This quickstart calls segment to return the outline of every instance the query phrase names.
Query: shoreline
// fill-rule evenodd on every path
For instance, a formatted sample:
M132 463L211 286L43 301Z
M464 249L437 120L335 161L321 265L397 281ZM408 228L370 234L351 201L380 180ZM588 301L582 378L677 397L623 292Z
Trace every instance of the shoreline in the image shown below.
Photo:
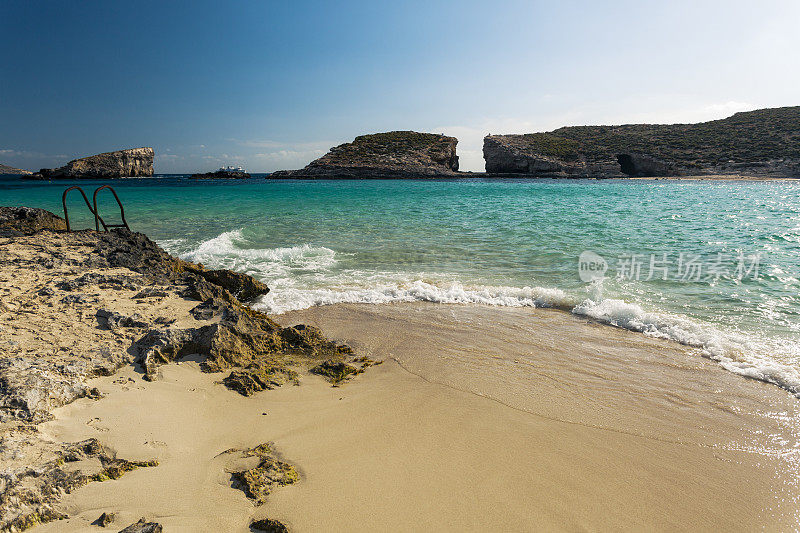
M5 390L0 419L0 463L9 497L0 511L4 530L84 531L103 513L113 513L120 528L144 516L171 531L224 530L244 533L255 519L275 519L295 530L459 529L692 529L790 527L798 524L800 405L792 395L773 385L736 376L675 342L650 337L556 309L414 302L379 304L333 304L269 317L240 304L269 289L248 276L224 270L215 271L169 256L142 234L38 231L64 222L46 211L21 210L2 239L2 291L0 342L9 347L0 365ZM18 236L28 222L35 233Z
M528 529L535 526L555 530L583 528L710 530L719 528L756 529L767 524L780 529L795 524L796 465L763 436L768 434L797 439L771 415L784 411L798 413L795 399L776 388L735 377L667 342L643 338L551 310L409 303L401 304L336 304L275 316L285 326L301 321L320 327L335 340L350 343L357 352L386 362L334 389L318 376L302 373L300 387L286 386L245 399L219 385L220 374L203 374L192 359L163 367L163 380L142 383L131 368L95 382L106 397L101 401L81 400L55 410L56 419L43 425L43 433L57 440L75 440L99 434L121 453L134 459L158 457L160 467L136 471L116 481L90 485L63 500L72 518L42 526L35 531L78 531L103 510L112 510L127 521L143 514L175 532L211 525L220 530L247 532L248 519L270 516L297 530L384 530L401 525L407 529ZM299 483L274 489L263 506L255 507L229 483L220 453L227 449L249 447L268 440L300 473ZM579 355L564 331L581 337ZM512 353L497 354L497 348L514 345ZM155 487L162 487L174 496L167 498Z

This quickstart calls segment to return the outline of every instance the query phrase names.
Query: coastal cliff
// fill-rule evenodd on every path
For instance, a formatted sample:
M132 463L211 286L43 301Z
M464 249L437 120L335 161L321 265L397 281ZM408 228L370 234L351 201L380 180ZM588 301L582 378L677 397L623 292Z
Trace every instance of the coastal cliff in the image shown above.
M64 166L54 169L42 169L30 177L37 179L111 178L130 177L147 177L153 175L154 149L149 147L143 147L109 152L78 159L71 161Z
M30 171L17 168L6 165L0 164L0 175L29 175L33 173Z
M711 174L786 177L800 177L800 107L786 107L737 113L726 119L694 124L640 124L613 126L587 126L565 127L548 132L517 135L489 135L485 137L483 150L487 173L551 177L617 177L707 175Z
M377 178L452 177L458 175L458 157L456 153L457 139L440 134L422 133L410 131L395 131L389 132L358 136L351 142L334 147L324 156L312 162L301 170L273 172L270 177L301 178Z

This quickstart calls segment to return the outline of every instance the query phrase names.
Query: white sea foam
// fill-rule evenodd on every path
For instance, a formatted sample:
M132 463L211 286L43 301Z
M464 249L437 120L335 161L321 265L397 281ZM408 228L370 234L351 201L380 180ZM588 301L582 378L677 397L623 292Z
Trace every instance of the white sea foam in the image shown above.
M242 229L225 232L214 238L201 242L197 247L180 255L183 259L201 263L212 268L224 268L241 271L261 278L287 275L296 270L314 271L332 266L336 262L334 250L323 247L316 247L306 244L296 246L267 249L247 247L249 243L242 237Z
M557 288L478 285L463 284L453 275L443 274L369 271L341 268L334 251L328 248L305 244L296 246L267 249L251 248L239 229L202 242L180 256L185 259L202 263L212 268L226 268L248 273L268 283L273 291L252 303L254 308L273 314L338 303L365 303L374 304L419 301L458 304L478 304L517 307L556 307L605 323L654 337L671 340L698 349L702 355L718 362L723 368L740 375L778 385L800 397L800 374L797 363L800 359L800 347L795 343L758 339L738 333L723 332L713 325L674 314L644 310L640 305L613 298L604 298L602 281L588 286L588 299L579 298ZM185 242L168 242L166 248L173 251Z
M698 348L704 356L714 360L727 370L745 377L775 384L791 392L800 399L800 373L795 365L779 363L775 358L795 361L800 360L800 345L776 342L764 339L757 339L736 333L723 332L714 326L672 314L645 311L641 306L616 299L606 299L598 301L587 299L573 309L573 313L589 317L608 324L643 333L649 336L671 340L687 346Z
M254 303L254 307L263 311L276 314L321 305L327 305L337 303L384 303L421 301L457 304L478 304L519 307L523 306L536 307L564 307L570 300L569 295L558 289L550 289L538 287L526 287L522 288L483 286L465 288L461 283L454 283L444 286L439 286L419 280L408 283L396 284L384 284L369 288L324 288L308 289L288 288L272 291Z

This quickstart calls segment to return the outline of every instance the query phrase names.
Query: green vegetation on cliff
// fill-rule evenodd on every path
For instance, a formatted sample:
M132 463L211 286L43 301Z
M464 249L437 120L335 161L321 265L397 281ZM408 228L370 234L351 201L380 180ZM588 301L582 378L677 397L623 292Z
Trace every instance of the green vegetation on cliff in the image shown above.
M639 124L612 126L583 126L563 127L547 133L535 133L516 136L531 149L543 155L569 160L576 160L581 156L591 159L611 158L621 153L639 153L674 162L682 167L697 168L719 165L732 161L744 164L780 159L800 159L800 107L785 107L736 113L730 118L694 124L655 125Z

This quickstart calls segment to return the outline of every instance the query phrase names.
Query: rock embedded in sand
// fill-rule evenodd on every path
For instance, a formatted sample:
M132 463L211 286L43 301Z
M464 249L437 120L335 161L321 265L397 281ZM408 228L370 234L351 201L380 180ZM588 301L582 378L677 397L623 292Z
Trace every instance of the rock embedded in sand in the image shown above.
M264 443L252 448L243 450L229 450L225 453L239 452L240 458L258 458L257 466L247 469L230 471L235 484L245 492L246 496L254 501L256 505L261 505L266 502L267 496L277 486L282 486L296 483L299 479L299 475L293 466L277 459L269 444Z
M112 178L129 177L145 177L153 175L154 150L150 146L141 148L127 149L99 154L70 161L65 166L54 169L42 169L30 177L36 179Z
M262 533L289 533L289 528L284 524L278 520L268 519L264 519L253 521L250 525L251 531Z
M55 509L54 504L62 494L69 493L90 482L100 480L97 476L116 479L126 472L141 466L155 466L155 461L133 462L117 458L115 453L99 443L98 439L90 439L76 443L69 444L47 443L49 447L39 453L46 453L51 459L33 468L6 469L0 473L0 485L2 492L0 499L0 531L21 531L40 523L67 518L65 514ZM102 468L99 472L92 474L67 466L88 459L94 459L100 462ZM7 434L2 441L2 449L12 444Z
M343 361L327 360L316 366L310 369L311 373L324 376L336 387L352 377L362 373L370 366L381 364L384 361L374 361L366 357L359 357L351 360L349 364Z
M104 512L93 524L97 525L101 527L106 527L114 521L116 517L115 513Z
M98 322L99 323L111 330L115 330L119 328L138 328L147 327L148 323L143 321L140 316L136 315L131 316L127 316L115 311L103 308L97 310L96 315Z
M142 517L138 522L134 523L119 531L119 533L162 533L163 528L159 523L153 522L148 522L146 518Z

